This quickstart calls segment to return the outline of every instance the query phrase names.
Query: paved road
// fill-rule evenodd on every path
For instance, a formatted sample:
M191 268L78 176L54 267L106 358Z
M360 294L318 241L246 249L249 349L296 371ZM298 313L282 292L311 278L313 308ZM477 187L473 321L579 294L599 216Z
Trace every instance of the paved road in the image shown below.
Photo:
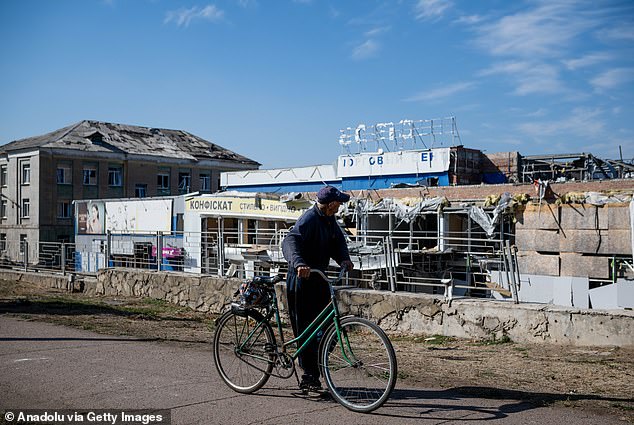
M578 409L536 407L529 403L511 399L503 393L497 398L482 398L468 395L468 391L447 391L419 388L404 388L398 385L391 400L369 416L348 411L333 401L308 400L295 395L294 381L273 379L255 395L241 395L233 392L221 382L214 368L209 344L171 344L120 337L112 337L44 323L31 322L0 316L0 410L19 409L171 409L172 424L347 424L421 424L499 422L514 424L532 423L537 424L572 423L576 425L620 423L616 417L604 416Z

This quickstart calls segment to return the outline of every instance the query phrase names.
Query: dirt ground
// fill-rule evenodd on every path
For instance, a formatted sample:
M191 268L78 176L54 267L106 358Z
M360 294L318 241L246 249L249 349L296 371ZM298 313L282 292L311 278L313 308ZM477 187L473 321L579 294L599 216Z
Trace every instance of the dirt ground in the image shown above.
M433 335L422 337L390 334L396 352L399 370L399 386L412 386L448 390L474 396L520 400L540 404L556 404L591 410L600 410L616 416L627 422L634 423L634 348L579 347L545 344L527 344L510 341L474 341ZM213 330L213 316L156 300L118 297L89 297L83 294L40 288L35 285L0 280L0 313L28 320L42 321L80 328L110 335L129 335L173 344L188 345L210 344Z

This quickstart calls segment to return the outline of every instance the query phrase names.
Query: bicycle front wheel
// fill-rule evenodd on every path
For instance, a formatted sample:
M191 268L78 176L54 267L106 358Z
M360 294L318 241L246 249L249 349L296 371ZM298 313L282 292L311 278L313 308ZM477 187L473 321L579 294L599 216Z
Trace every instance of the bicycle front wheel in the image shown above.
M242 393L252 393L261 388L268 381L274 365L274 352L275 340L271 327L257 311L247 311L236 313L229 311L218 319L213 342L213 351L216 368L224 382L235 391Z
M349 317L341 320L341 332L338 333L333 325L322 341L320 353L322 372L328 387L335 399L345 407L353 411L367 413L379 408L389 397L396 383L397 371L396 357L392 345L384 331L377 325L365 319L354 317Z

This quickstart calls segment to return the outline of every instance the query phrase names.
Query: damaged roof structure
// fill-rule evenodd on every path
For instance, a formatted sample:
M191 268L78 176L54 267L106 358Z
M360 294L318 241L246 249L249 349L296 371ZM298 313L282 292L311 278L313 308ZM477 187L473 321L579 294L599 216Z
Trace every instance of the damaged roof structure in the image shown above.
M258 162L186 131L121 124L89 120L85 120L45 134L14 141L0 147L0 173L2 180L0 192L4 217L0 218L0 235L12 249L0 250L2 258L8 261L22 261L22 252L26 252L30 262L39 262L41 242L70 242L74 241L73 217L76 213L73 202L84 199L136 198L176 196L192 192L211 193L219 190L220 172L256 169L260 166Z
M37 149L57 149L78 151L90 153L117 153L129 155L143 155L193 161L198 161L206 159L227 161L247 165L256 168L260 166L258 162L215 144L183 130L173 130L103 122L88 120L84 120L75 124L42 135L19 140L7 144L0 147L0 151L4 153Z

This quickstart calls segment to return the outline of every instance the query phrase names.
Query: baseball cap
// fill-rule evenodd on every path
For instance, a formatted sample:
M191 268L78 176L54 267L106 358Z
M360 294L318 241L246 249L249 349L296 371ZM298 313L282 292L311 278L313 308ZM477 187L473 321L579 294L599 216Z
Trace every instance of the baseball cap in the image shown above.
M322 204L326 204L330 202L336 201L341 202L346 202L350 200L350 195L344 193L332 186L325 186L318 191L317 196L318 202Z

